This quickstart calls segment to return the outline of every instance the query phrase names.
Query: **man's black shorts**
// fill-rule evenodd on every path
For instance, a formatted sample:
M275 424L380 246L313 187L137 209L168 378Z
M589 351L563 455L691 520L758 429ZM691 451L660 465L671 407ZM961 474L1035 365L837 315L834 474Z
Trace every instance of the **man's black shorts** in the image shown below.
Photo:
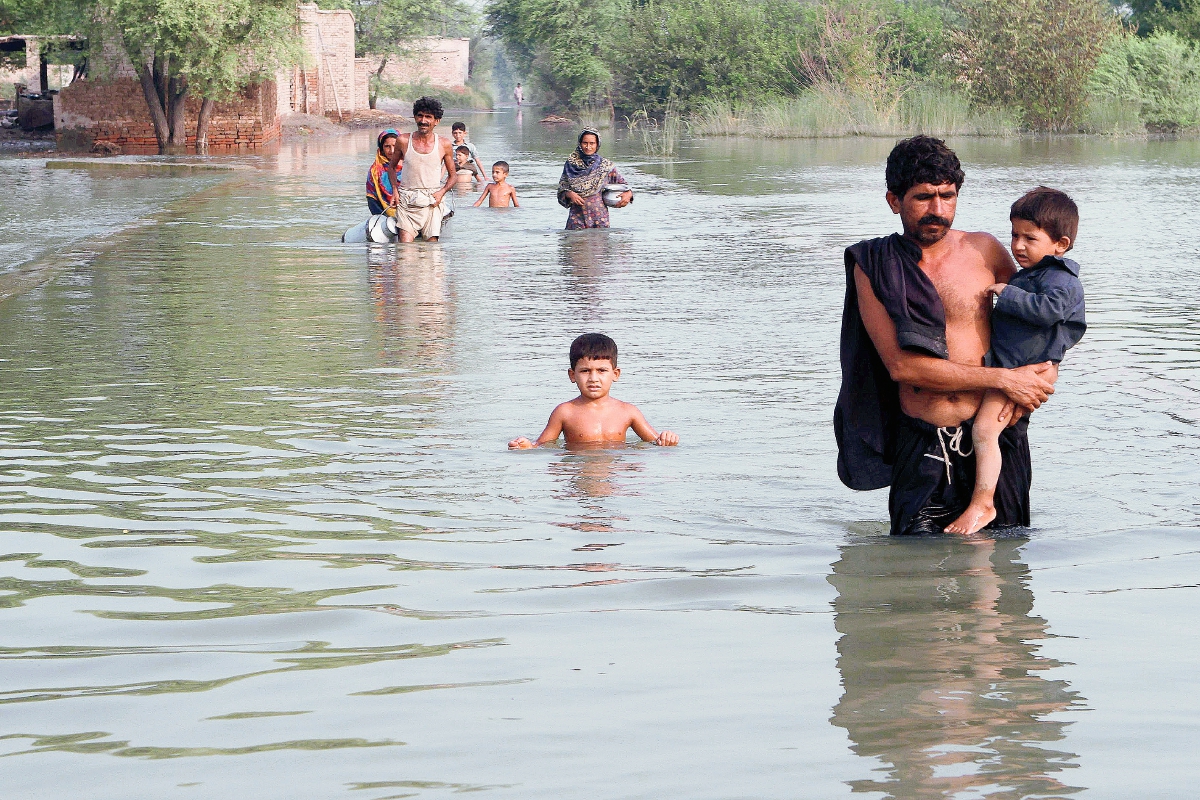
M975 461L971 436L971 419L956 428L939 428L923 421L901 414L897 425L889 505L893 535L941 534L944 528L965 510L973 493L975 478ZM996 519L987 527L1029 526L1029 493L1032 475L1027 432L1029 418L1022 418L1016 425L1005 429L998 440L1003 462L995 494Z

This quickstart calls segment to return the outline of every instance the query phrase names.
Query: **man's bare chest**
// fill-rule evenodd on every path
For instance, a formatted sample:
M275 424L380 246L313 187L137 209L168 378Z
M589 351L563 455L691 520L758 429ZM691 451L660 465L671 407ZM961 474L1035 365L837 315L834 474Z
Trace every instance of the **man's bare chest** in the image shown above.
M995 277L991 270L981 264L931 271L927 272L943 304L948 325L971 323L987 316L986 291L987 287L995 282Z

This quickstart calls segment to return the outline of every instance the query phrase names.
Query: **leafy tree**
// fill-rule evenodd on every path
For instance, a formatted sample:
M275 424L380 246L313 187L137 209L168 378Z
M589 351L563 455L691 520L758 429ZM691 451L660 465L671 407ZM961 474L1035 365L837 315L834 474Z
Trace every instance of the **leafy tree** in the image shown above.
M796 92L802 83L795 40L800 6L753 0L647 0L631 7L617 27L611 67L616 75L618 94L628 105L662 107L671 102L687 106L691 101L708 96L721 96L736 100Z
M801 60L804 73L811 84L827 83L843 87L878 104L886 98L893 98L906 87L924 80L944 78L944 56L950 44L943 17L945 10L928 3L897 0L869 0L865 2L850 0L827 0L805 7L801 33Z
M487 34L503 42L509 57L522 73L532 79L543 98L558 106L582 106L601 102L610 103L614 76L609 66L614 47L622 43L613 38L613 32L627 7L628 0L491 0L486 7Z
M957 37L962 77L979 103L1016 109L1028 127L1047 130L1064 130L1074 128L1085 99L1088 80L1108 41L1119 31L1119 21L1109 5L1098 0L960 0L958 8L966 25Z
M279 65L290 63L299 56L295 0L95 0L100 40L119 46L130 58L142 86L161 152L177 151L186 145L185 100L192 91L202 99L197 131L197 146L201 151L207 147L207 130L215 101L226 98L250 83L270 76Z
M1156 32L1171 32L1194 41L1200 41L1200 2L1196 0L1133 0L1128 4L1131 11L1131 21L1136 27L1137 32L1144 36Z
M435 3L419 0L320 0L321 7L328 9L348 9L355 15L356 57L380 57L369 98L370 107L375 108L377 99L375 90L389 61L398 57L410 57L420 53L413 40L428 36L472 36L478 28L477 14L465 0L445 0Z

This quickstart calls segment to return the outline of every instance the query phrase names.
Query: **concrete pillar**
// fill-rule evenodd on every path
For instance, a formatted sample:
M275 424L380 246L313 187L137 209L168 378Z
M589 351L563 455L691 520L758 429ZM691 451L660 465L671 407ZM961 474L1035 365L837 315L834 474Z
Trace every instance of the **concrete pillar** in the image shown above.
M39 93L45 91L48 87L45 62L42 60L40 43L36 37L27 37L25 43L26 71L29 77L27 91L31 93Z

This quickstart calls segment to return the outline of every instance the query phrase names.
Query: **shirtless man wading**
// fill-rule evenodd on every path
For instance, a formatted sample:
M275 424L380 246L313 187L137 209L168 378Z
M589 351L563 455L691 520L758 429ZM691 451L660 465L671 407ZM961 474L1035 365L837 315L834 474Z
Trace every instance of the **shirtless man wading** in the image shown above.
M967 507L975 483L970 425L987 388L999 389L1025 412L1038 408L1053 392L1058 369L1050 362L1011 370L982 367L990 342L988 285L1008 282L1016 270L1005 248L990 234L952 229L959 189L964 178L958 158L941 140L919 136L899 142L887 160L888 205L901 219L903 234L861 242L846 250L847 290L841 337L842 386L835 411L839 477L849 488L866 490L890 485L889 506L893 534L939 533ZM1027 434L1028 419L1023 417L1003 433L1000 443L1004 466L996 490L997 526L1028 525L1031 472Z
M422 97L413 104L413 115L417 130L410 134L401 134L388 168L391 185L397 186L396 167L403 161L398 190L395 194L396 217L400 242L413 242L418 234L430 241L437 241L440 235L441 225L449 210L442 202L446 194L457 181L457 173L451 141L437 136L434 130L444 114L442 104L436 98ZM447 174L443 184L443 171Z

